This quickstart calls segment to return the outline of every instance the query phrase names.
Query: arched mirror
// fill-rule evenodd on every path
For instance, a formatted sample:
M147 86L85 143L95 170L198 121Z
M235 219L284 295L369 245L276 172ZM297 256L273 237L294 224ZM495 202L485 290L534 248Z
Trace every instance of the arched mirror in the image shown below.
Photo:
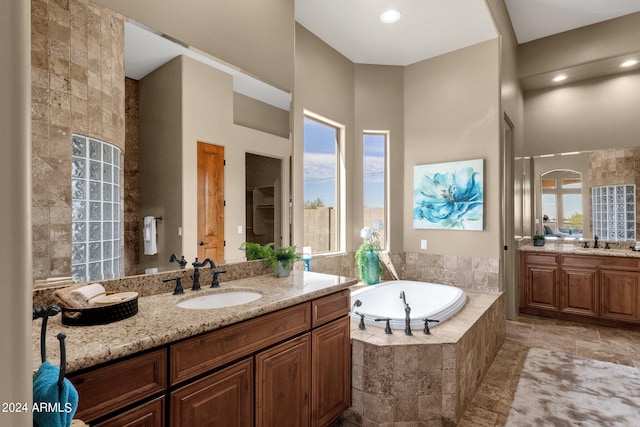
M547 237L582 238L584 226L583 215L583 191L582 173L571 170L552 170L541 175L540 183L541 193L541 222L541 232Z

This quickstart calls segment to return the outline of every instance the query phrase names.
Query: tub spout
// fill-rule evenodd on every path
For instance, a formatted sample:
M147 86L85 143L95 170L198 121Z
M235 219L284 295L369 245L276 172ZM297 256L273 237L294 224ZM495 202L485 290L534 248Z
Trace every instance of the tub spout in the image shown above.
M406 301L406 299L404 291L401 291L400 295L400 299L402 299L404 307L405 313L405 325L404 334L408 336L409 336L413 335L411 329L410 323L411 323L410 315L411 309L409 305Z

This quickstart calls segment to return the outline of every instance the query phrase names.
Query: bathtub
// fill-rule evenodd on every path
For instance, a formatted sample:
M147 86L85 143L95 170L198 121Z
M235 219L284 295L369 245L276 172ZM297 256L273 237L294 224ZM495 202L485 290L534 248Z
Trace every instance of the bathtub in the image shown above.
M411 330L418 331L424 329L424 319L438 320L440 323L432 322L428 323L430 327L435 326L457 313L464 305L466 301L466 294L460 289L452 286L423 282L403 280L385 282L356 290L351 293L351 301L352 305L351 318L355 321L360 322L362 313L365 315L365 323L377 327L385 327L385 321L374 321L380 318L390 318L390 325L392 329L405 330L405 315L404 304L400 297L401 292L404 292L406 301L410 308ZM361 305L355 307L359 300Z

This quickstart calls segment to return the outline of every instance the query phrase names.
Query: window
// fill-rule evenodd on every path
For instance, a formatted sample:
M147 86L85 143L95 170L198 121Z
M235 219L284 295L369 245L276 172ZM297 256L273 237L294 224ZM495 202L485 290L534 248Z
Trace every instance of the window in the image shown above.
M330 252L339 250L340 229L341 215L339 209L339 204L341 193L340 172L341 168L340 157L340 140L342 133L341 127L317 116L306 113L304 121L304 154L303 159L304 181L304 246L311 247L312 253L319 253Z
M635 185L610 185L612 186L595 187L591 188L592 196L593 230L594 236L599 236L600 239L616 241L635 241L636 237L636 194Z
M120 149L107 143L77 135L72 135L72 275L75 280L90 281L120 277L120 218L121 200L120 171Z
M386 166L386 151L388 132L365 132L363 138L363 226L371 226L374 221L378 220L382 221L383 228L378 232L379 236L379 241L383 249L385 248L387 223L386 218Z

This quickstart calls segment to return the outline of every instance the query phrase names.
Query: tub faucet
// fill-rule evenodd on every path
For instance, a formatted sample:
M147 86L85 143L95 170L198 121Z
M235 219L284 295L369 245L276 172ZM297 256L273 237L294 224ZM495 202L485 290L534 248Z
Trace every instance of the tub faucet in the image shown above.
M411 330L410 321L411 323L410 314L411 309L409 305L410 304L407 304L404 291L401 291L400 295L400 299L402 299L404 307L405 313L405 325L404 334L408 336L409 336L413 335Z

